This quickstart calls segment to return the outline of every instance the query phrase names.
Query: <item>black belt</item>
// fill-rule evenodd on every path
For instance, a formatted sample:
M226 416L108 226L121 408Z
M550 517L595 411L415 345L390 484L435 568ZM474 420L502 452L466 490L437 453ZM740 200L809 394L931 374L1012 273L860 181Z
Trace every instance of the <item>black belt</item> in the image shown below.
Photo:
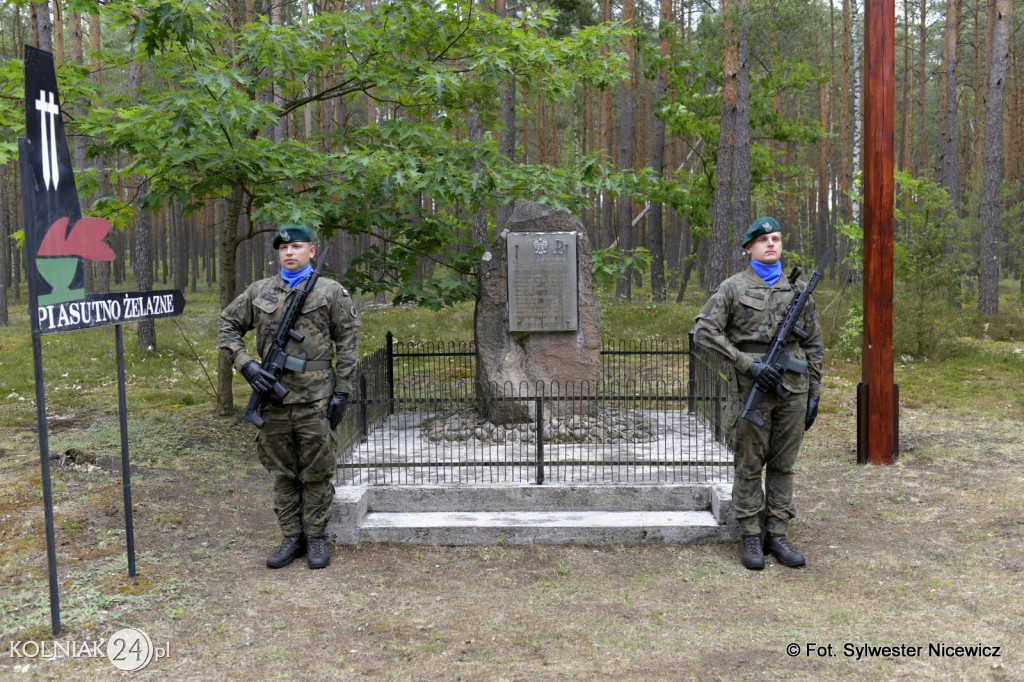
M333 365L330 360L305 360L291 356L286 356L286 360L284 364L284 368L294 372L305 372L327 370L331 369Z

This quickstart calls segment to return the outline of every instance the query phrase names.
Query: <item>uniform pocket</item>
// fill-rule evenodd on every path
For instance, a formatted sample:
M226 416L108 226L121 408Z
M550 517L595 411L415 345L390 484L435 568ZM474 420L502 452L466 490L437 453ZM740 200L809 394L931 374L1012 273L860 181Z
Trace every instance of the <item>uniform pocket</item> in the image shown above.
M278 298L272 298L265 296L258 296L253 301L252 305L265 315L272 316L279 310L282 304L282 300Z
M763 330L768 324L768 318L765 312L768 304L766 293L761 291L749 291L743 293L738 300L739 305L734 308L731 323L742 331L741 338L754 339L760 336Z
M315 291L305 300L302 310L302 314L307 314L320 309L328 305L329 301L328 297Z
M761 311L765 310L767 303L766 293L754 291L755 292L747 291L742 294L739 299L739 303L746 307L757 311Z

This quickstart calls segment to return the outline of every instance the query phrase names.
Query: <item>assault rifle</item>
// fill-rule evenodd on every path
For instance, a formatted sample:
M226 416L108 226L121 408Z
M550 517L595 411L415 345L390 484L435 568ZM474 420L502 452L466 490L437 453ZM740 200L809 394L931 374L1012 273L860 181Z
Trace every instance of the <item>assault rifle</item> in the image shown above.
M300 372L305 370L306 360L288 355L283 349L290 338L302 343L305 336L293 329L306 299L316 284L329 250L329 244L325 244L325 248L319 258L316 267L306 281L303 289L296 291L266 354L262 358L262 369L274 377L273 392L279 398L284 398L290 391L278 381L286 370ZM243 416L258 428L262 428L265 421L259 413L259 407L266 394L253 390Z
M802 342L810 338L806 331L797 326L797 321L815 288L820 281L830 253L830 248L823 256L805 288L797 291L786 310L782 321L761 361L776 369L780 378L779 383L773 386L757 381L751 389L740 416L744 419L760 427L764 422L756 413L756 409L764 394L773 390L782 398L787 398L791 392L784 388L780 380L789 366L791 358L784 350L791 334ZM795 276L792 285L796 288Z

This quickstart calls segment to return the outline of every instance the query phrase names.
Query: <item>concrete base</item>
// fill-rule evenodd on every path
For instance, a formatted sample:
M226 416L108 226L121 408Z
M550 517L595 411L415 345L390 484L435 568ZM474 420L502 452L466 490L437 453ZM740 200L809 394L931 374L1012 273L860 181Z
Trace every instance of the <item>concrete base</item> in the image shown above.
M523 544L677 544L739 540L740 530L732 516L731 483L694 484L623 485L619 484L578 485L560 484L551 485L340 486L335 495L332 518L328 525L328 539L336 544L379 542L438 545Z

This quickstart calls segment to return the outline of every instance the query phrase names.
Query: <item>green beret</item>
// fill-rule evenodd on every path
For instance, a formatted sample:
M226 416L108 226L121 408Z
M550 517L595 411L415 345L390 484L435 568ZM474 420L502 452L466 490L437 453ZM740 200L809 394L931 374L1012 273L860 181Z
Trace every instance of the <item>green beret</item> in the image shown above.
M301 242L313 242L311 231L305 226L291 224L283 226L275 235L272 243L273 249L277 250L282 243Z
M781 227L774 217L764 216L755 220L748 228L745 234L742 246L745 247L751 242L763 234L768 234L781 231Z

